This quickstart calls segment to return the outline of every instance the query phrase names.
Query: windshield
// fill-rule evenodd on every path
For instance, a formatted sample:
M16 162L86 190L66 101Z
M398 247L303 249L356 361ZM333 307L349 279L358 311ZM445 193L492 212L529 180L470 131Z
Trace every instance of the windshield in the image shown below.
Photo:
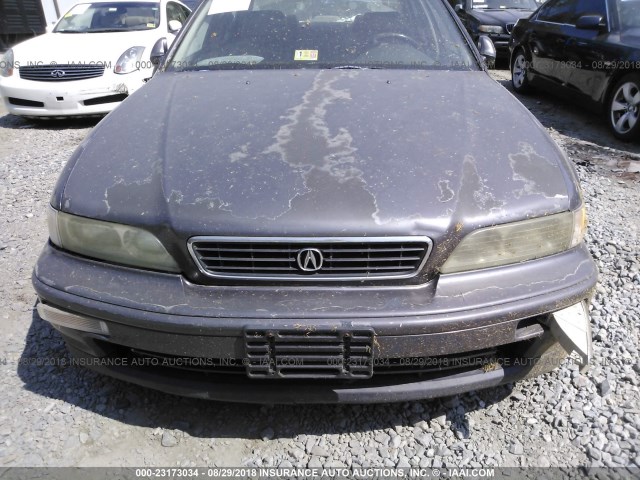
M59 33L90 33L130 31L156 29L160 22L160 10L159 3L141 2L115 2L113 3L85 3L74 6L60 21L53 31Z
M620 21L622 30L633 28L640 28L640 0L617 0Z
M534 10L538 8L539 4L534 0L472 0L472 9L517 9Z
M405 68L478 69L477 62L459 29L441 1L421 0L209 0L202 7L165 69L172 71L219 69L288 68Z

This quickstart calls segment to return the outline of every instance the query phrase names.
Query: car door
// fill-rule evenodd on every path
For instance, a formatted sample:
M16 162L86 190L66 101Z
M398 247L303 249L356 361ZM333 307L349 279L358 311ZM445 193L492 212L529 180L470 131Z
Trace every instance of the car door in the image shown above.
M567 85L570 95L588 104L596 108L607 86L607 78L613 71L612 65L622 57L619 48L610 42L611 28L611 18L607 4L607 0L578 0L575 14L571 21L574 25L570 36L566 44L565 49L567 76ZM584 15L598 15L602 17L601 27L597 29L583 29L575 27L576 22Z
M539 78L556 85L563 85L567 79L567 73L564 67L564 55L565 45L569 37L571 25L568 23L574 16L577 0L549 0L539 11L532 23L532 27L527 40L527 47L531 55L531 71Z

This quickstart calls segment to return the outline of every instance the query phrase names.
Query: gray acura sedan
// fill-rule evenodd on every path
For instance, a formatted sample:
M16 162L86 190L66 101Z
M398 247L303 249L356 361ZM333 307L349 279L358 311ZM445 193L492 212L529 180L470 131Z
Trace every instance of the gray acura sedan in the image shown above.
M39 316L59 330L78 363L114 377L172 393L219 400L277 403L380 402L430 398L498 385L550 371L571 354L586 367L591 357L589 302L598 275L583 239L586 227L585 207L573 166L531 114L487 73L483 60L445 0L206 0L162 59L156 75L95 128L68 161L53 193L48 217L50 237L33 272Z

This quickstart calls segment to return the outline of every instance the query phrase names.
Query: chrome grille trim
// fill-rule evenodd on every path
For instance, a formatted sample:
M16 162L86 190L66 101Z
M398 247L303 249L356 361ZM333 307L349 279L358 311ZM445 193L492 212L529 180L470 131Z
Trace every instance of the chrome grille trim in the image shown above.
M23 66L19 68L19 74L21 79L37 81L55 82L81 80L101 77L104 73L105 69L105 65L95 64L76 64L72 65L33 65ZM64 76L56 77L51 74L55 71L60 71L64 72Z
M244 280L299 281L303 282L408 279L418 275L428 260L433 245L431 239L425 236L365 237L240 237L218 236L195 236L188 240L187 247L200 272L210 278ZM296 255L302 248L317 248L324 254L324 263L321 271L310 274L303 272L296 267ZM221 265L220 259L230 261L230 265Z

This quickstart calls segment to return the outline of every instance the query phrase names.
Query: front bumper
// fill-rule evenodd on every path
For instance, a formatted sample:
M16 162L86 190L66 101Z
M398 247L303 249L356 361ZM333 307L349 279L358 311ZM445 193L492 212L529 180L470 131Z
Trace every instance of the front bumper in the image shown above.
M566 352L559 347L549 325L550 314L589 299L598 276L595 267L584 245L567 252L533 262L463 274L444 275L424 285L405 287L300 287L203 286L192 284L180 275L146 272L83 259L47 245L39 258L32 281L43 304L90 319L103 321L109 334L58 327L73 352L87 367L122 379L172 393L219 400L252 401L272 403L349 402L380 402L435 397L496 385L553 369ZM296 330L369 329L374 332L373 359L430 358L516 345L528 358L542 358L553 353L555 359L545 364L502 365L413 374L405 370L397 375L376 375L364 381L251 380L243 376L171 368L137 367L94 360L145 351L156 355L239 360L245 356L244 333L249 329Z
M21 79L18 72L7 78L0 78L0 93L6 109L12 114L22 116L45 117L94 115L100 115L108 113L120 104L126 96L130 95L144 84L144 79L151 76L149 72L138 71L125 75L117 75L107 70L102 77L83 80L58 82L44 82Z

